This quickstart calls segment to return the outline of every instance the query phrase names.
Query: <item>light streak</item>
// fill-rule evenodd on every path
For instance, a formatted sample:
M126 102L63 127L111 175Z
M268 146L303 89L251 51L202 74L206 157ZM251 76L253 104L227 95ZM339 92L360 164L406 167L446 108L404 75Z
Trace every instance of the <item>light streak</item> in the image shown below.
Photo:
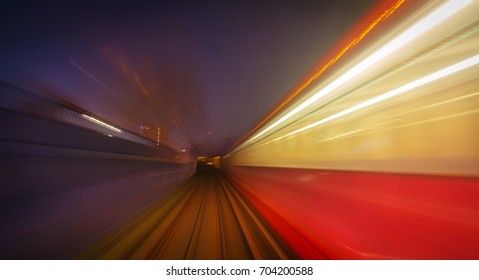
M385 93L376 97L363 102L349 108L340 112L296 130L273 140L274 142L284 138L315 127L343 116L386 100L416 88L450 75L473 66L479 63L479 54L474 56L453 65L433 73L409 83Z
M383 21L387 18L399 8L406 0L399 0L391 7L385 11L377 18L353 40L346 46L337 54L322 67L310 78L291 94L280 104L271 112L245 136L243 137L242 141L255 131L265 123L275 114L281 109L285 106L295 97L306 88L314 81L325 71L345 54L349 50L352 48L364 38L379 22Z
M75 67L86 75L90 78L96 82L101 86L111 92L117 95L118 95L117 93L110 88L105 84L91 74L83 68L79 66L79 65L74 62L70 60L70 63Z
M357 76L358 75L368 69L381 60L432 28L447 18L463 8L473 0L457 0L455 1L449 1L428 15L391 41L378 50L335 80L314 94L314 95L303 102L253 137L243 143L246 144L256 139L293 116L311 105L318 100Z
M115 127L105 123L97 119L87 115L83 114L81 116L86 119L101 126L105 127L109 129L117 132L121 132L121 130Z

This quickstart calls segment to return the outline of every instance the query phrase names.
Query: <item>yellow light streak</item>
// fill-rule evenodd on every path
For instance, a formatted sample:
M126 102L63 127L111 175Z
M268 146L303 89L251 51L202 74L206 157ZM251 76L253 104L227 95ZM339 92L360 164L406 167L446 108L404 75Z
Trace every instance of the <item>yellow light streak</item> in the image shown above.
M245 144L251 142L306 108L322 97L323 97L355 77L366 70L370 68L383 59L413 40L428 31L435 26L463 8L473 0L457 0L455 1L448 1L395 38L381 48L349 70L338 78L317 92L312 96L294 108L279 119L245 142Z
M83 114L82 113L82 117L92 122L109 129L117 132L121 132L121 130L115 127L105 123L99 120L87 115Z
M261 121L258 125L253 128L249 134L244 137L245 138L260 127L266 122L275 114L289 103L294 98L306 88L314 81L325 71L332 65L342 57L346 52L352 48L357 44L375 27L382 21L383 21L396 11L406 0L398 0L395 4L385 11L377 18L365 29L361 33L361 34L354 39L322 67L304 83L297 89L291 94L280 104Z
M385 93L363 102L337 113L313 123L291 132L275 139L272 142L280 140L284 138L312 128L362 109L386 100L409 91L416 88L450 75L473 66L479 64L479 54L472 57L428 75L409 83Z

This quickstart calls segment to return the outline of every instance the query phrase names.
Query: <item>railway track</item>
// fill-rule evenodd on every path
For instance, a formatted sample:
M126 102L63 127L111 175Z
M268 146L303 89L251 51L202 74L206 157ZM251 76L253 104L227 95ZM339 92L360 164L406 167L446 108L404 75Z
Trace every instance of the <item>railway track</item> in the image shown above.
M75 254L74 258L81 259L280 259L297 258L290 248L271 230L265 222L235 188L235 183L222 171L211 167L199 166L198 171L186 182L176 188L167 195L162 197L146 209L102 238L93 242L79 253Z

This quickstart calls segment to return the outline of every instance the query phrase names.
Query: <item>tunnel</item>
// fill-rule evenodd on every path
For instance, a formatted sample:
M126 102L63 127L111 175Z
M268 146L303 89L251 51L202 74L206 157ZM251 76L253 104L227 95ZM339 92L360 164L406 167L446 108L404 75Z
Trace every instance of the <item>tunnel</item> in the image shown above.
M194 4L188 6L162 1L69 4L13 3L0 12L3 23L0 62L0 260L281 260L286 259L301 260L478 260L479 254L479 2L464 0L441 1L344 1L265 3L236 2L225 4Z

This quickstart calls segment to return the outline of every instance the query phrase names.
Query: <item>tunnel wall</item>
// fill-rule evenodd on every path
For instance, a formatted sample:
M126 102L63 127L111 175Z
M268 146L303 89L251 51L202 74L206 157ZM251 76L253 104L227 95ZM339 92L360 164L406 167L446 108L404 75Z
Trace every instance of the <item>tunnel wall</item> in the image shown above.
M67 258L91 242L107 233L116 225L127 219L169 191L177 184L185 180L195 172L195 163L177 156L171 148L164 145L159 147L146 145L117 137L108 136L103 133L38 115L30 108L21 112L18 106L3 106L0 110L0 173L1 178L0 197L0 259L46 259ZM2 101L6 100L3 94Z

